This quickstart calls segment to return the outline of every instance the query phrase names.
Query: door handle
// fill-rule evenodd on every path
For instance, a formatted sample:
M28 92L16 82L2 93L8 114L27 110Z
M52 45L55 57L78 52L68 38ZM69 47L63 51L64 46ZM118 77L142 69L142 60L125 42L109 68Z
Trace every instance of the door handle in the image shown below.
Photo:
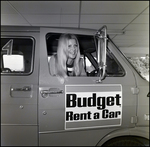
M31 87L29 86L25 86L22 88L11 88L11 91L31 91Z
M57 88L51 88L48 90L41 90L40 92L43 98L49 97L47 96L50 94L62 94L63 92L64 91Z

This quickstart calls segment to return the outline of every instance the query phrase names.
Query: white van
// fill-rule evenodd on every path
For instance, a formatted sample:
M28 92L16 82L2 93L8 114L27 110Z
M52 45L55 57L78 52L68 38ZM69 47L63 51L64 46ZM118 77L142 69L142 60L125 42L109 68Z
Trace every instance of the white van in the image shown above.
M83 29L61 28L35 27L15 27L2 26L1 29L1 145L6 146L91 146L149 146L149 82L142 78L130 63L125 56L112 41L107 34L107 27L103 26L100 30L89 30ZM84 67L86 74L85 76L69 76L66 82L61 84L57 77L50 74L49 64L49 60L53 54L56 54L57 50L58 39L62 33L68 33L75 34L79 41L81 56L84 60Z

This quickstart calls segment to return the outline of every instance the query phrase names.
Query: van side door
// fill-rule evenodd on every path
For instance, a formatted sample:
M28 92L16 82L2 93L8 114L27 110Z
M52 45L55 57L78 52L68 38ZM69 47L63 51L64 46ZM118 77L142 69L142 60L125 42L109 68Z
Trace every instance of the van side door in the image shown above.
M38 104L38 66L39 68L38 62L39 60L37 55L39 54L39 42L38 44L39 36L39 32L19 31L8 31L9 29L7 28L5 33L4 29L1 33L1 146L22 146L26 145L33 146L38 146L38 120L37 114ZM15 28L11 27L12 30Z
M96 44L97 42L94 38L94 32L82 30L60 29L41 28L40 33L40 69L39 92L39 141L41 146L48 145L90 145L92 146L97 144L100 139L110 132L120 128L129 127L134 127L135 125L132 119L136 114L136 97L131 91L131 87L135 87L135 80L132 72L120 55L111 45L108 45L107 50L107 74L105 79L101 82L97 82L99 78L98 73L97 66L97 57ZM84 69L86 74L79 76L69 76L63 85L56 76L52 76L50 73L49 61L52 55L57 53L57 48L59 36L63 33L71 33L76 35L79 41L81 56L84 62Z

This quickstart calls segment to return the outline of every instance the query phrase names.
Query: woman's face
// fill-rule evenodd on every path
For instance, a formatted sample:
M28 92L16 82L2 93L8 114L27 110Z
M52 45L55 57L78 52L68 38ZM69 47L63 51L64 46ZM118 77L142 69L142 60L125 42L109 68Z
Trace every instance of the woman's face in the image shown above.
M76 58L77 53L78 49L78 47L77 43L75 39L69 39L68 44L68 57L72 59Z

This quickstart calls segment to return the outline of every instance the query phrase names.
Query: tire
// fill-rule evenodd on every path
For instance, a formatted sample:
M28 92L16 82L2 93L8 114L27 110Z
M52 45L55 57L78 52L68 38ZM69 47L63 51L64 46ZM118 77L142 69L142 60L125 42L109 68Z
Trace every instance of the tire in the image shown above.
M112 139L106 142L103 146L149 146L149 141L146 139L138 137L119 137Z

